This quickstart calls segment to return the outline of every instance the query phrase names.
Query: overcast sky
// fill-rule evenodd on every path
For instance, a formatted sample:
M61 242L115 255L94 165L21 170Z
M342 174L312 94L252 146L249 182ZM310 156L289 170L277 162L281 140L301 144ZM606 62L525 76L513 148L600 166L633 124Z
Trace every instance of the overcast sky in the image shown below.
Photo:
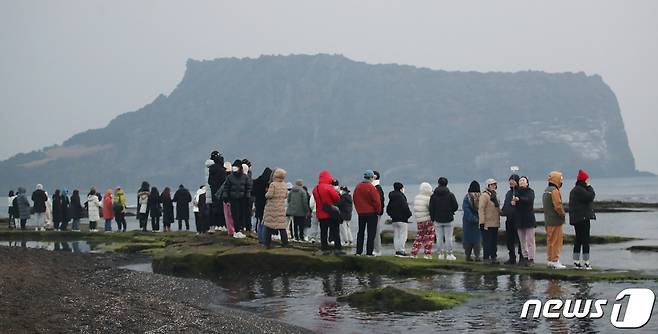
M539 70L550 72L579 71L601 75L617 95L638 169L658 172L658 125L658 1L406 1L136 1L0 0L0 155L0 159L63 141L75 133L91 128L103 127L117 115L137 109L150 102L160 93L169 94L183 76L186 59L212 59L222 57L256 57L262 54L336 53L371 63L396 63L448 70L502 71Z

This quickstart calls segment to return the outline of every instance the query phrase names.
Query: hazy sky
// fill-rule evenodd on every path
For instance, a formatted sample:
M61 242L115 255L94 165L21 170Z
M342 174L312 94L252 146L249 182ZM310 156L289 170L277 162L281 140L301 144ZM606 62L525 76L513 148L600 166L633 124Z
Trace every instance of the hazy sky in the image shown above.
M91 128L103 127L118 114L137 109L150 102L160 93L169 94L183 76L186 59L210 59L222 57L256 57L262 54L336 53L371 63L396 63L448 70L502 71L541 70L550 72L579 71L601 75L617 94L631 145L639 169L658 172L658 125L658 1L389 1L133 1L56 1L0 0L0 158L62 142L73 134ZM501 120L500 127L507 126L506 120Z

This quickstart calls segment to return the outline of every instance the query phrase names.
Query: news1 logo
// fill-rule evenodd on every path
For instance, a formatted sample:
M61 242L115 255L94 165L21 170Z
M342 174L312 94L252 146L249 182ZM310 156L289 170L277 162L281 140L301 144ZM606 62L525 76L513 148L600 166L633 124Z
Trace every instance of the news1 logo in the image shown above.
M615 302L612 306L612 311L610 317L611 324L616 328L621 329L637 329L646 325L649 321L652 314L655 301L655 295L652 290L643 288L630 288L622 291L616 296ZM520 317L526 320L531 307L535 306L531 318L536 319L542 317L549 319L557 319L561 317L568 319L580 319L584 318L597 319L602 318L605 314L604 306L608 305L608 300L564 300L554 299L549 300L544 303L536 299L532 299L525 302ZM622 314L622 301L628 297L624 314Z

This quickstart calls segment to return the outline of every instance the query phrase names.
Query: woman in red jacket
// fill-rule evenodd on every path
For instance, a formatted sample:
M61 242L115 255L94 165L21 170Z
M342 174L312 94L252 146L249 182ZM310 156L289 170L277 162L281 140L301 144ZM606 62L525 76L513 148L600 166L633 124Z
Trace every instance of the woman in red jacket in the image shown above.
M343 255L340 238L339 227L340 223L338 219L340 211L331 213L326 211L329 207L337 208L334 206L340 197L338 193L332 185L333 178L329 171L324 170L319 173L319 183L313 190L313 194L316 204L317 217L320 224L320 231L322 250L329 251L328 237L330 233L334 243L334 247L336 251L335 255Z
M103 219L105 219L105 231L107 232L112 231L111 223L114 217L113 206L113 198L112 196L113 192L112 188L108 188L103 198L102 209Z

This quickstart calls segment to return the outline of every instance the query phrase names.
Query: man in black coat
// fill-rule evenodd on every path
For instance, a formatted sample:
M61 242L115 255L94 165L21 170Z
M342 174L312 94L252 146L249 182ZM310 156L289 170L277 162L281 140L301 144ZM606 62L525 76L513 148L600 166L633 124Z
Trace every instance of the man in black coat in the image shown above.
M176 202L176 218L178 222L178 231L182 230L182 222L185 221L186 230L189 231L189 204L192 200L190 192L181 184L178 189L174 195L172 202Z
M37 184L36 189L32 194L31 198L33 202L33 208L35 216L35 221L38 229L45 230L45 220L46 204L48 197L43 189L43 187L41 184Z
M510 189L506 194L502 209L502 214L506 217L505 228L507 250L508 248L509 259L504 263L509 265L517 263L515 248L517 249L519 259L522 259L522 251L518 235L518 230L514 219L515 211L515 207L512 203L512 199L516 194L520 177L516 174L513 174L508 178Z
M216 151L211 152L210 159L215 163L209 167L208 184L210 188L210 192L211 196L214 196L226 179L226 171L224 165L224 158L220 152L215 150ZM221 201L215 201L210 198L209 222L208 226L213 227L218 227L222 230L225 226L225 221L223 213L223 206Z
M406 257L407 255L405 245L408 236L407 229L408 220L412 215L407 199L404 193L404 188L403 184L399 182L395 182L393 191L389 193L389 202L386 208L387 214L391 217L394 230L394 247L396 252L395 255L401 257Z

